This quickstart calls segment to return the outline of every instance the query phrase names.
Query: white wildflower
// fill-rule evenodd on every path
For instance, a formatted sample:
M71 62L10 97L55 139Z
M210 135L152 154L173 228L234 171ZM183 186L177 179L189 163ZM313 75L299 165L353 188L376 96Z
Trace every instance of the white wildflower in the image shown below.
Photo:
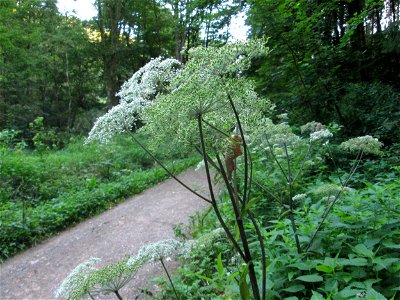
M56 291L54 296L57 298L63 297L64 298L70 298L73 292L81 286L83 282L91 272L95 271L94 265L101 260L98 258L91 258L83 263L79 264L64 280Z
M225 236L225 232L223 228L218 228L214 230L204 235L203 235L196 240L189 240L185 242L180 250L180 255L186 259L190 258L190 255L193 250L203 248L213 244L214 243L219 239Z
M333 202L336 198L338 196L330 195L322 198L321 197L321 201L324 202Z
M145 108L149 106L156 98L160 94L165 92L171 80L177 75L180 62L174 59L163 59L159 57L150 61L150 62L136 72L128 81L123 84L119 93L116 95L120 97L120 104L112 108L103 116L98 118L88 136L86 143L96 140L102 143L107 143L115 135L132 129L142 114Z
M152 244L146 245L139 249L138 254L134 257L130 258L127 262L128 266L136 263L139 261L155 262L172 256L177 255L178 251L182 246L182 242L172 239L169 239L161 241Z
M377 138L373 138L372 136L366 135L367 136L363 136L350 139L348 141L344 142L340 145L342 148L351 152L357 152L361 151L364 153L368 153L372 154L381 155L382 151L380 150L383 145Z
M305 199L307 196L307 194L298 194L292 197L293 202L294 201L299 201Z
M310 142L312 142L323 139L327 139L333 137L333 134L327 129L323 129L318 131L310 133Z

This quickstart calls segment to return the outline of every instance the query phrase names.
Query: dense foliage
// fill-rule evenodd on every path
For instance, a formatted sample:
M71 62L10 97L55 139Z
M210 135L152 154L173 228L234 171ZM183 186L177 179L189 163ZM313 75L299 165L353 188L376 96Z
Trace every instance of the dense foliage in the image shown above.
M115 105L118 101L116 94L123 82L135 71L144 65L152 58L159 56L174 56L182 62L188 54L180 53L200 44L214 45L226 42L230 36L227 30L232 17L238 10L240 6L236 1L174 0L165 1L155 0L134 1L122 0L102 0L92 1L98 13L92 20L84 21L70 15L62 15L57 9L57 0L1 0L0 5L0 129L9 128L21 130L24 138L29 140L30 134L28 124L38 117L44 117L44 124L58 132L86 133L102 109ZM206 36L200 36L200 30L205 30Z
M399 0L382 1L378 0L366 1L361 0L345 1L296 1L280 0L276 1L248 0L250 7L247 21L251 28L249 36L256 37L265 36L270 37L269 44L273 50L267 59L258 62L255 75L261 94L266 95L278 106L281 112L291 112L291 121L300 125L306 122L314 120L327 124L333 121L345 127L341 134L352 135L360 135L371 134L391 143L400 140L399 131L395 129L399 126L400 88L400 27L399 18L400 4Z
M146 157L144 151L137 147L133 147L129 137L121 137L108 146L95 145L84 146L81 138L72 142L62 151L32 151L16 149L10 149L10 142L6 145L0 141L0 214L1 225L0 238L0 259L4 259L75 223L106 210L131 195L139 193L149 187L167 178L167 174L161 168L155 168L152 160ZM194 161L190 159L183 159L183 155L169 153L164 149L159 149L158 153L174 171L179 172L192 165Z

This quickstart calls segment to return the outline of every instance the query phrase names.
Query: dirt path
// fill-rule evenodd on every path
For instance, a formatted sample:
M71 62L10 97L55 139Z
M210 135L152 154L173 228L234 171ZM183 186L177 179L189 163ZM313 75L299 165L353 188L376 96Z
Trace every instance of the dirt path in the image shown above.
M29 250L8 260L0 266L0 299L35 299L39 300L54 299L53 293L61 282L74 268L78 264L92 257L102 258L102 264L118 261L128 255L134 255L142 245L165 239L174 237L173 227L181 223L187 223L189 216L206 207L207 203L189 192L174 181L170 179L138 195L131 198L112 209L96 217L92 218ZM121 292L125 299L134 299L140 293L138 288L146 286L154 290L154 283L149 283L148 279L162 274L161 268L156 265L149 265L139 272L128 288L124 288ZM183 181L203 194L206 194L206 185L203 174L190 170L179 176ZM138 299L144 299L143 295Z

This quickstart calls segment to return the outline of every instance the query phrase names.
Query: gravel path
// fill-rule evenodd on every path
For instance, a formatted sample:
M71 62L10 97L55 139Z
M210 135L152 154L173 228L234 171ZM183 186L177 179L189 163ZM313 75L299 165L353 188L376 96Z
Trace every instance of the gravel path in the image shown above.
M92 257L102 258L102 265L117 261L129 255L134 255L142 245L174 237L173 227L181 223L187 223L190 215L207 207L207 203L189 192L172 179L170 179L131 198L101 215L91 218L27 251L8 260L0 266L0 299L35 299L39 300L54 299L53 293L62 281L76 265ZM140 294L140 288L146 287L153 291L157 288L148 280L156 276L162 275L161 267L157 265L146 265L136 276L129 286L121 290L124 299L145 299L144 295ZM179 176L185 183L194 188L202 194L207 194L205 178L204 174L189 170ZM173 269L177 264L172 262L169 267Z

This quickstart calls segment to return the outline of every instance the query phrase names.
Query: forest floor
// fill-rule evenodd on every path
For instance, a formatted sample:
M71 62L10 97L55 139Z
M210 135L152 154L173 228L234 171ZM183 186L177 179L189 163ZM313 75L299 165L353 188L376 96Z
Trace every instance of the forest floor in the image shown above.
M175 237L173 228L182 223L187 224L191 215L198 211L206 208L208 204L182 187L174 179L169 179L140 194L128 199L115 207L72 228L4 262L0 267L0 299L11 299L15 300L30 299L43 300L54 299L54 292L63 280L76 266L92 257L97 257L101 259L100 266L115 262L129 255L135 255L141 246L161 240ZM144 265L129 285L121 290L121 294L124 299L147 299L140 291L143 287L154 292L157 288L154 282L148 281L152 278L163 275L162 268L157 264ZM204 173L190 170L181 174L179 178L200 193L206 195L207 191ZM169 268L174 270L177 266L177 262L169 262ZM113 295L109 295L106 299L113 299Z

